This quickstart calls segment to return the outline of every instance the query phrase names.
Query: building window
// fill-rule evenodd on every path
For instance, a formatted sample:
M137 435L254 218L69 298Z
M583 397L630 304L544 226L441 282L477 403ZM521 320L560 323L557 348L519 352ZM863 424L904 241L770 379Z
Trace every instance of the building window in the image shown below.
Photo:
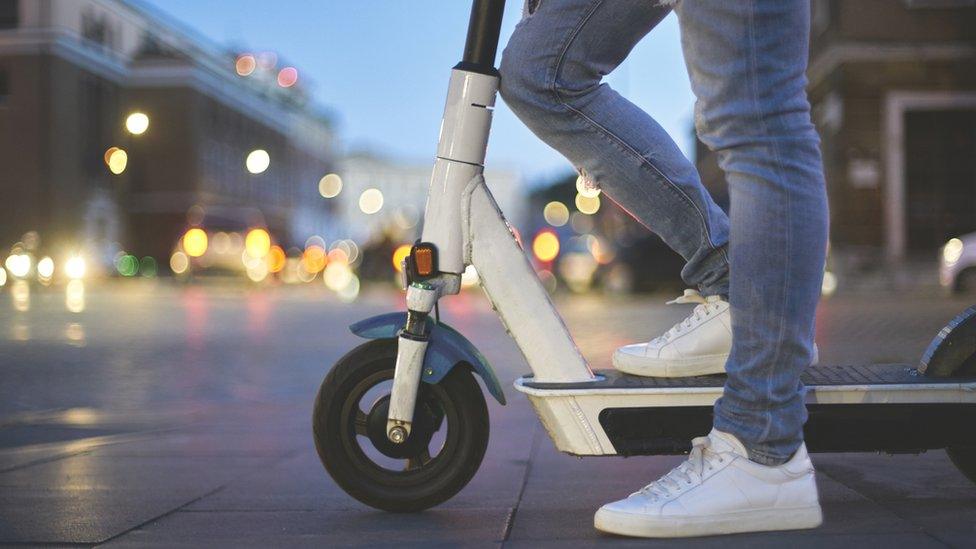
M0 0L0 29L16 28L18 26L19 22L18 0Z

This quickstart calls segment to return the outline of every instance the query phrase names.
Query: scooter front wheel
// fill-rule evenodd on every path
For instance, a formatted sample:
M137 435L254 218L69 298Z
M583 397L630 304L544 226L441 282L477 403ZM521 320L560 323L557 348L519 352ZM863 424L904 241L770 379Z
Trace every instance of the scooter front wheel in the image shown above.
M486 404L479 386L468 368L456 367L437 384L420 383L411 434L401 445L390 442L386 434L386 422L398 343L394 338L370 341L352 350L336 363L321 385L313 411L313 430L316 449L325 468L338 485L351 496L371 507L394 512L415 512L434 506L452 497L468 483L479 467L486 449L489 435L489 422Z

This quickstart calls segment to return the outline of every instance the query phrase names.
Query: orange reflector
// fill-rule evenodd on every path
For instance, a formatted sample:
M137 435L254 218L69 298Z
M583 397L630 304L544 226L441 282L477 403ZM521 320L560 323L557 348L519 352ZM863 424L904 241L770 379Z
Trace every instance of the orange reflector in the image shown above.
M434 256L433 249L429 247L414 247L412 254L417 273L421 276L429 276L434 273Z

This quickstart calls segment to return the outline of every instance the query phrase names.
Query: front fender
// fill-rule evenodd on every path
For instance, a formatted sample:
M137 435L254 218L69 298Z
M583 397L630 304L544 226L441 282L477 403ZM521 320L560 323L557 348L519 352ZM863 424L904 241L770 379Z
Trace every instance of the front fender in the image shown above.
M492 369L483 356L464 336L446 324L437 321L431 329L429 343L425 354L422 381L431 384L436 384L453 368L461 361L470 364L476 373L481 376L489 392L500 404L505 405L506 401L500 384ZM350 330L357 336L368 339L395 338L406 323L406 312L394 312L368 318L351 325Z

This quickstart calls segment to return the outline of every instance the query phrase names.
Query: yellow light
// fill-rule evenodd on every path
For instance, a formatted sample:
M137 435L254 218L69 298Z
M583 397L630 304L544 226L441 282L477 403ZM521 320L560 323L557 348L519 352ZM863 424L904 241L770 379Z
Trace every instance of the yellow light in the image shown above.
M48 257L43 257L38 263L36 268L39 277L43 279L49 279L53 276L54 268L54 263L52 258Z
M576 195L575 202L576 207L582 214L593 215L599 210L601 204L599 196L587 197L580 193Z
M64 269L67 276L71 279L76 280L84 277L86 270L86 261L80 256L75 255L71 257L66 261Z
M249 231L245 238L245 250L248 255L254 258L263 258L269 253L271 245L271 239L269 234L265 229L257 228Z
M310 273L317 273L325 269L327 261L327 256L324 248L317 245L308 246L302 256L303 267Z
M359 198L359 206L362 212L370 215L379 212L382 208L384 200L382 192L379 189L371 188L364 191Z
M243 54L238 57L235 63L235 70L239 76L248 76L253 73L257 65L255 57L250 54Z
M552 231L544 230L537 234L533 242L532 251L541 262L549 262L555 259L559 253L560 247L558 237Z
M947 242L943 248L943 259L946 264L950 266L954 265L960 258L963 252L964 246L963 242L957 238L953 238Z
M145 114L141 112L133 112L126 118L125 125L128 132L134 135L140 135L146 132L149 125L149 117Z
M182 240L183 249L188 256L193 257L200 257L206 253L208 246L208 236L206 232L199 228L190 228L185 234Z
M249 153L246 158L245 164L247 171L253 174L260 174L267 170L270 164L270 157L266 150L260 149L256 149Z
M279 246L275 245L270 248L267 259L268 265L268 270L272 273L277 273L283 270L286 264L287 257L283 249Z
M560 227L566 224L569 219L569 210L562 202L554 201L549 203L544 207L543 214L546 222L555 227Z
M331 173L324 176L320 179L318 187L320 195L325 198L334 198L342 191L342 179L338 174Z
M189 266L189 259L186 254L180 251L175 251L172 255L169 262L170 268L173 273L179 275L185 273Z
M405 258L409 255L411 249L411 245L405 244L396 248L393 254L392 258L392 262L394 267L397 272L402 272L402 263Z
M1 267L0 268L0 287L2 287L6 285L7 279L7 273L5 269Z
M115 147L111 147L106 153L106 162L111 173L118 175L125 171L127 164L127 154L125 150Z
M595 186L592 182L588 181L583 175L579 175L576 181L576 188L578 193L586 198L596 198L601 192L601 190Z

